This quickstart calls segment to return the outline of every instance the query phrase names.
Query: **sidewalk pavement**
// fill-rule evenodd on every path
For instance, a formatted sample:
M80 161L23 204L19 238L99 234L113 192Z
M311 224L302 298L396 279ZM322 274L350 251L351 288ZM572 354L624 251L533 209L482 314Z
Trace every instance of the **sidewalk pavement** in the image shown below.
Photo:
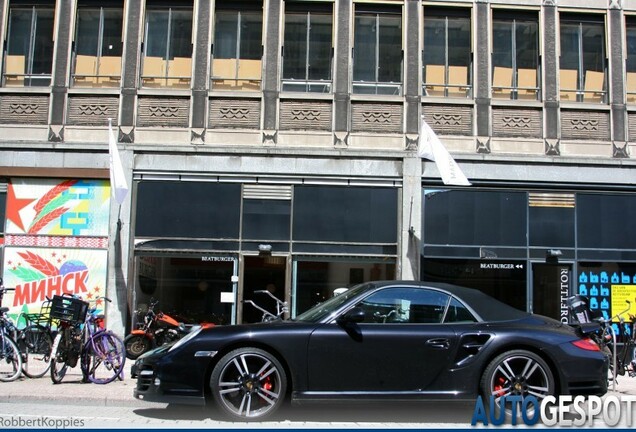
M134 398L133 391L136 386L136 379L131 378L130 370L134 361L126 359L124 379L114 381L108 384L102 385L81 382L81 372L79 366L69 370L61 384L53 384L48 373L41 378L33 379L23 377L13 382L0 382L0 403L22 403L27 402L53 404L70 404L81 400L83 405L108 406L141 407L145 408L166 406L166 404L146 402ZM614 389L610 381L608 395L627 395L636 396L636 377L619 376Z

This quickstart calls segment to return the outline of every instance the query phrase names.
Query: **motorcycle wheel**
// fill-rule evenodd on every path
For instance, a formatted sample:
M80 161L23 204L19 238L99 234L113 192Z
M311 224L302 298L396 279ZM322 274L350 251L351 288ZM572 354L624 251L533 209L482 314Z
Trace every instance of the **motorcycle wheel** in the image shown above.
M143 354L151 349L151 344L150 340L146 337L142 335L128 335L124 340L125 349L126 353L126 357L133 360L136 359Z

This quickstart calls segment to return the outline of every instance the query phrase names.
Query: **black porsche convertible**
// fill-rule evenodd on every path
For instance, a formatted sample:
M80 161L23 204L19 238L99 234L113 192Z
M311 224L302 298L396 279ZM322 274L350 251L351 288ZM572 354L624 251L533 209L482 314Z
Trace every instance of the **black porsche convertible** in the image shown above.
M138 378L134 397L147 401L192 404L203 404L213 400L230 419L243 421L262 420L276 411L287 397L294 402L343 399L401 400L422 399L473 399L479 396L533 395L539 399L553 394L602 395L607 391L607 360L596 344L575 328L555 320L514 309L476 290L445 284L408 281L382 281L362 284L333 297L291 320L254 324L218 326L195 330L175 344L150 351L135 362L132 373Z

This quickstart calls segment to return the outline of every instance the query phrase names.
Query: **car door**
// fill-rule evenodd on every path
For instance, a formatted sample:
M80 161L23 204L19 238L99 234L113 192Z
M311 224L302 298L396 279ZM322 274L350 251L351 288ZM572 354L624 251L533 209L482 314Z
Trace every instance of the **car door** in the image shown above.
M383 287L356 304L353 310L364 310L363 322L331 323L320 326L311 334L308 346L308 391L313 392L414 392L425 391L428 386L449 363L456 348L456 336L451 325L440 324L450 297L446 293L421 287Z

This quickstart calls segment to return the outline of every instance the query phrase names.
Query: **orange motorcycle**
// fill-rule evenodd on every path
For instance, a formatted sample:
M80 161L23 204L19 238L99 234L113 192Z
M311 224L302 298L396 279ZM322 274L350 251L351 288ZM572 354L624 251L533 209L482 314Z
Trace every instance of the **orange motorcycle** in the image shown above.
M159 301L152 299L143 317L142 321L138 323L138 327L125 337L124 342L127 358L131 359L135 359L153 348L176 341L186 335L189 331L185 324L162 312L155 312L155 307Z

